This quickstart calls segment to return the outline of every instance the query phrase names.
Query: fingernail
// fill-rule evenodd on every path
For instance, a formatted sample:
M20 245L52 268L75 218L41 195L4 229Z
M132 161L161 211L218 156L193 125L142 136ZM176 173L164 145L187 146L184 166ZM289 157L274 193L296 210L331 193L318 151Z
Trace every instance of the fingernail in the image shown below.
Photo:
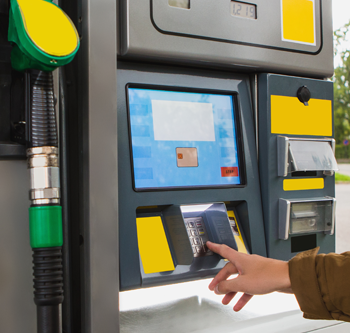
M218 285L216 285L214 289L215 294L219 295Z

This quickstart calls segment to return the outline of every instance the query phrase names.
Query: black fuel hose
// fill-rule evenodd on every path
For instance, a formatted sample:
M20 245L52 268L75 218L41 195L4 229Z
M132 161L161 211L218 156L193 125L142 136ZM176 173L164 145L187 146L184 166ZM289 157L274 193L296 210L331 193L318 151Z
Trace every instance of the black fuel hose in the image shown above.
M50 248L45 248L33 249L34 277L34 300L37 306L37 333L61 333L61 328L60 310L59 306L63 301L63 281L62 258L61 247L54 247Z
M61 320L61 305L63 301L63 283L62 246L47 245L50 247L33 247L34 292L34 301L37 307L37 333L60 333L62 325ZM52 72L47 72L35 70L31 70L30 75L30 108L29 139L28 148L43 147L58 147L58 137L56 119L54 89L53 77ZM59 199L54 199L57 201L51 201L44 196L42 200L32 200L31 209L46 206L55 206L59 205ZM34 191L40 192L40 188ZM44 165L48 168L51 165Z
M34 147L51 146L58 147L58 138L56 120L55 107L54 88L52 72L47 72L35 70L31 70L31 131L30 146Z

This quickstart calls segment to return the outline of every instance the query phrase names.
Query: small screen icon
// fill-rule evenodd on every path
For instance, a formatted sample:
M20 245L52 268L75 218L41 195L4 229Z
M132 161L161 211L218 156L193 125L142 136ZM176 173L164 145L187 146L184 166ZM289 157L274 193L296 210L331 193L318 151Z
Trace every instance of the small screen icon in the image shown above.
M180 167L198 167L198 155L197 148L176 148L177 160L177 166Z
M238 171L238 167L221 167L221 177L237 177L239 176Z

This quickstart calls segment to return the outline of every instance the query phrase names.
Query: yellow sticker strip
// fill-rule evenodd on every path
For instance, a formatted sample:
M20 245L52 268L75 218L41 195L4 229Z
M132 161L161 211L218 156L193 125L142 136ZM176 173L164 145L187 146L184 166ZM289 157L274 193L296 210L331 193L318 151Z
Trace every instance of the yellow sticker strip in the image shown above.
M166 271L172 271L175 269L168 243L165 233L162 221L160 216L156 216L154 217L145 217L136 219L137 227L138 246L144 271L146 274L163 272Z
M311 190L318 189L323 189L324 187L324 179L322 178L308 178L306 179L285 179L283 182L283 190L286 191Z
M22 18L27 34L33 43L42 51L53 56L67 56L73 53L77 48L79 41L79 37L74 25L69 18L60 8L49 2L41 0L17 0L22 16Z
M271 133L279 134L300 135L332 136L332 100L310 99L307 106L300 102L297 97L271 95Z
M308 44L315 45L316 41L315 26L315 5L314 0L281 0L282 4L282 40L292 42L304 44Z
M238 232L239 236L238 236L234 234L234 238L236 242L238 250L238 252L247 253L249 253L248 252L244 243L242 235L238 224L237 221L234 211L227 211L228 215L228 217L230 217L234 219Z

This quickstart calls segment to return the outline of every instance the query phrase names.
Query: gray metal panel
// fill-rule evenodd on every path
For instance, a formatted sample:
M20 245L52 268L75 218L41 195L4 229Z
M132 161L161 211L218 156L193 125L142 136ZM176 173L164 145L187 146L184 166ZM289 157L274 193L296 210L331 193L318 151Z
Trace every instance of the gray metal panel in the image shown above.
M81 107L82 113L82 136L83 144L81 154L83 160L81 200L83 209L84 236L84 245L85 251L82 255L84 265L83 278L83 297L82 301L83 313L83 332L115 333L119 331L118 298L119 287L118 262L118 212L117 135L116 60L116 45L117 41L116 26L116 2L112 0L88 0L82 4L83 37L80 51L80 61L82 77L81 85L83 99Z
M230 6L231 0L192 0L190 10L184 10L169 6L168 1L160 0L151 0L151 18L156 29L165 34L172 35L180 35L184 37L199 38L205 38L222 42L267 48L282 49L289 51L300 51L314 54L319 52L322 46L321 29L321 15L320 0L315 1L315 14L316 40L314 45L310 45L286 41L282 41L281 20L281 0L269 0L268 4L265 0L255 0L254 3L257 7L257 18L256 20L232 16L230 12Z
M243 19L231 16L229 12L230 0L211 1L207 0L191 0L191 10L175 8L168 6L168 0L121 0L120 7L121 42L118 54L130 58L161 60L169 62L179 62L205 66L212 65L241 68L250 71L265 71L297 75L309 75L313 77L330 77L333 73L333 44L332 15L331 0L316 0L316 17L321 4L321 20L317 19L316 25L317 31L316 46L297 44L281 41L281 27L280 0L269 1L266 7L266 1L260 0L255 1L258 5L258 20ZM274 16L269 16L270 11Z
M140 207L151 206L191 204L217 202L234 202L249 246L252 252L262 255L266 254L263 228L259 182L254 131L254 125L248 76L244 75L224 74L225 73L174 68L142 66L136 65L124 65L127 69L119 69L122 64L118 65L118 136L119 166L119 197L120 267L121 286L123 290L141 287L141 277L136 227L136 209ZM178 190L172 191L134 192L132 184L131 156L130 156L126 98L126 87L127 83L175 87L220 91L238 93L241 117L245 164L247 183L246 187L240 188ZM157 274L164 284L205 277L213 276L219 267L197 269L189 273L189 266L183 266L165 278L165 273ZM221 261L220 268L225 263Z
M322 197L335 197L334 176L326 176L324 179L324 189L301 191L283 191L283 180L292 178L291 173L284 177L278 177L277 144L277 138L279 134L271 134L270 95L278 95L296 97L296 93L299 87L306 85L310 90L312 98L318 99L333 100L333 83L329 81L316 80L270 74L261 74L259 77L259 169L260 175L264 217L268 256L279 259L288 260L297 253L291 253L291 237L286 240L280 240L278 233L278 218L279 206L278 204L280 197L287 200L292 199ZM329 252L335 250L335 236L326 235L323 233L317 233L317 246L321 247L320 252ZM323 177L322 172L318 172L317 177L319 178ZM309 136L309 138L325 138L318 136ZM296 138L301 136L289 135L291 137Z
M36 332L36 307L33 300L32 252L29 240L29 219L28 208L30 203L28 199L29 181L29 175L27 169L26 161L2 161L0 163L0 217L1 215L0 231L0 332L22 333L25 332L32 333Z

